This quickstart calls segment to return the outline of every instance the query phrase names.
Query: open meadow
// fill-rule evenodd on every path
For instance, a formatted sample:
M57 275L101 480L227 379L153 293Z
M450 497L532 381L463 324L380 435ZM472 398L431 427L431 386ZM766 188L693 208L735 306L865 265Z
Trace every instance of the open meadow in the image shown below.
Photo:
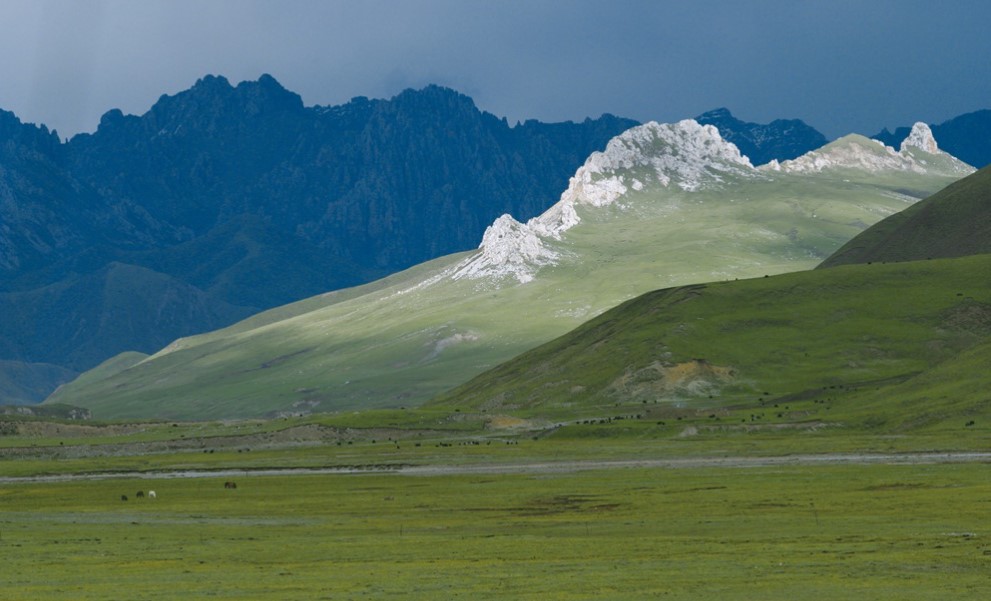
M358 442L264 451L177 452L139 457L4 459L0 465L0 598L14 600L71 599L615 599L790 599L984 599L991 562L991 473L986 462L875 464L800 459L775 464L719 462L733 444L654 442L622 436L602 439L548 438L449 446L433 443ZM361 473L262 475L251 468L280 466L365 466ZM648 467L599 465L590 459L659 459L683 454L709 461ZM26 476L58 472L61 464L78 479L29 480ZM147 469L227 469L173 474ZM134 472L123 477L88 473L115 469ZM568 467L568 457L589 462Z

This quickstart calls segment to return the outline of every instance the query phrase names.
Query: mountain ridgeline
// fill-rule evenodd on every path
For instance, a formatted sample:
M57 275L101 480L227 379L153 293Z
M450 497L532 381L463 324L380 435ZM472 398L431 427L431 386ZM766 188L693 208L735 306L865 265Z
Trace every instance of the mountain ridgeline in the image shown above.
M942 123L930 125L934 135L943 149L974 167L981 168L991 164L991 110L985 109L957 116ZM893 133L885 129L871 137L881 141L885 144L897 148L911 131L911 126L897 127Z
M780 161L794 159L827 144L828 140L816 129L797 119L778 119L766 124L745 122L733 116L727 108L720 108L704 113L694 119L701 124L715 125L723 138L737 146L742 154L748 157L754 165L762 165L775 160Z
M373 292L428 284L454 264L464 290L441 302L444 309L421 307L428 323L423 360L442 372L451 344L479 342L484 328L445 326L437 321L477 285L472 278L510 272L522 281L559 260L576 240L587 272L604 269L608 280L586 300L576 299L545 323L518 326L512 341L483 351L484 357L466 367L470 372L506 358L648 287L809 267L881 216L902 208L964 174L948 157L885 148L866 140L840 140L828 146L829 153L809 152L825 141L820 134L800 121L744 122L721 109L666 128L655 125L623 138L637 122L609 115L580 122L515 124L479 110L469 98L444 87L407 90L388 100L357 98L341 106L308 106L269 75L233 86L224 77L206 76L188 90L162 97L144 115L125 115L119 110L108 111L95 132L61 142L55 133L0 111L0 403L38 402L57 385L123 351L154 352L176 339L220 328L264 309L309 299L266 314L249 323L272 322L324 304L354 305ZM400 357L389 364L412 373L396 378L370 368L364 381L369 386L333 390L325 383L272 397L273 404L251 413L291 409L296 402L323 408L413 398L419 402L447 383L418 373L421 367ZM722 221L721 228L687 227L630 213L615 226L636 234L617 238L620 230L583 226L560 238L586 215L595 222L624 204L599 212L603 202L628 194L638 204L657 191L663 201L643 204L644 215L682 210L681 202L699 203L681 218ZM771 182L798 174L795 184L823 203L798 209L784 187ZM846 204L847 178L878 202L869 211ZM827 184L800 175L853 164L853 170ZM707 196L725 177L747 183L731 189L742 197ZM606 268L614 251L631 260L631 272L621 275ZM388 315L366 330L382 325L385 339L407 335ZM662 258L652 250L683 239L676 252ZM344 336L363 338L351 324L338 325ZM462 265L455 254L483 246ZM495 325L491 334L507 342L512 336ZM575 204L561 201L545 214L564 189ZM378 279L416 265L425 265L376 283ZM501 315L501 307L467 308ZM652 276L637 280L648 263ZM388 391L373 382L386 378ZM365 284L327 296L325 292Z
M85 374L47 399L90 409L95 417L191 419L268 416L420 405L517 355L564 334L597 315L650 290L812 269L841 245L886 215L893 214L974 171L938 148L927 126L920 123L898 151L862 136L850 135L794 160L774 161L757 168L713 126L687 120L672 124L647 123L630 129L610 140L603 151L592 153L570 180L559 201L541 215L522 221L503 214L488 227L477 250L443 257L365 286L316 297L255 316L225 329L175 341L149 358L124 357ZM480 400L479 409L514 410L496 394ZM667 361L664 347L646 342L653 361ZM578 382L563 390L577 400L587 398ZM523 386L530 376L509 386Z
M162 229L182 241L208 235L218 227L244 215L259 215L271 230L283 232L350 265L309 284L321 291L368 279L445 254L474 247L486 225L506 210L536 215L548 205L587 155L635 123L607 115L582 123L544 124L532 120L516 127L476 108L470 98L436 85L418 91L408 90L389 100L357 99L338 107L304 107L299 96L284 89L269 75L234 87L221 77L206 77L190 90L171 97L162 97L145 116L125 116L116 110L105 115L96 134L76 136L69 144L71 173L113 201L129 200L141 206ZM254 305L284 302L300 295L275 292L272 299L258 299Z
M535 216L551 204L584 158L636 122L608 115L582 122L511 124L477 109L469 97L438 86L408 90L387 101L356 98L342 106L304 106L300 98L268 75L233 86L223 77L206 76L188 90L162 98L140 117L109 110L94 133L79 135L64 143L45 127L22 123L10 112L0 112L0 372L0 402L36 402L70 376L124 350L154 351L175 338L221 327L254 312L338 288L363 283L441 255L476 247L486 226L503 213Z
M561 337L508 361L433 400L433 404L460 412L509 413L515 416L553 418L623 414L623 408L670 416L672 407L708 413L715 419L725 407L752 408L751 420L775 416L819 427L842 414L871 428L899 432L924 428L961 428L991 416L987 362L991 356L991 230L991 167L985 168L865 230L824 261L819 269L755 279L684 286L650 292L610 310ZM776 426L752 423L744 427L748 431Z

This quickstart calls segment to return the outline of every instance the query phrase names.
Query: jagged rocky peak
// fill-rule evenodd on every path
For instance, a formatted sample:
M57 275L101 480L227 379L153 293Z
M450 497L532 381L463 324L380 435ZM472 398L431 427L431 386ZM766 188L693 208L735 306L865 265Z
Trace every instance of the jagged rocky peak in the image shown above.
M520 283L526 283L533 279L538 268L547 265L554 264L559 254L546 246L533 228L516 220L506 213L486 229L482 242L479 248L481 252L457 265L452 275L454 279L476 279L489 276L504 277L513 277Z
M742 155L737 147L723 139L716 128L710 125L701 125L693 120L685 120L674 124L661 124L651 122L630 129L611 140L604 151L592 154L572 179L572 190L576 201L598 206L609 204L630 188L639 189L646 183L640 178L653 179L664 187L675 185L686 191L691 191L721 182L724 174L747 174L754 170L748 158Z
M478 253L454 267L454 279L511 276L521 283L531 281L539 267L555 263L560 254L545 246L548 239L560 240L563 233L580 222L577 206L581 205L600 207L612 204L627 193L658 185L687 192L718 186L730 175L750 177L757 173L747 157L741 155L735 145L724 140L714 126L700 124L693 120L686 120L673 124L649 123L632 128L611 139L604 151L592 153L571 179L559 202L542 214L523 224L505 214L487 229Z
M407 89L394 96L391 101L396 111L408 111L423 112L437 115L439 119L448 119L455 115L473 115L479 111L472 98L450 88L436 85L429 85L421 89Z
M51 131L44 125L37 125L30 123L24 123L12 112L0 109L0 142L12 142L16 145L23 145L38 150L53 152L60 144L57 132Z
M936 154L940 151L931 129L928 125L922 122L916 122L913 126L907 138L900 144L900 152L904 153L910 147L915 147L931 154Z
M721 107L706 112L696 117L696 121L700 123L707 123L711 121L739 121L731 112L728 108Z
M164 95L140 118L154 128L162 127L173 128L182 125L189 127L205 127L219 119L237 120L247 116L304 110L304 106L300 96L285 89L272 75L262 74L257 81L242 81L235 87L223 76L207 75L200 79L189 89L173 95Z
M916 123L910 136L903 142L899 152L879 141L855 134L851 134L793 160L780 162L774 161L761 167L760 170L796 173L820 173L838 169L847 170L858 170L874 173L882 171L909 171L917 173L952 175L956 176L968 174L974 170L971 166L940 150L929 127L923 123Z
M764 164L774 160L787 160L796 158L810 151L824 146L828 141L819 131L798 119L778 119L766 124L746 122L736 118L727 108L719 108L699 115L696 119L699 123L715 126L724 139L734 144L756 165Z
M582 205L599 207L609 205L625 194L658 184L666 188L674 186L688 192L719 186L727 175L752 176L756 173L748 158L742 155L735 145L724 140L715 127L689 119L673 124L647 123L630 129L611 140L604 151L593 153L571 179L559 202L539 217L530 220L529 225L542 236L557 238L580 221L574 207Z

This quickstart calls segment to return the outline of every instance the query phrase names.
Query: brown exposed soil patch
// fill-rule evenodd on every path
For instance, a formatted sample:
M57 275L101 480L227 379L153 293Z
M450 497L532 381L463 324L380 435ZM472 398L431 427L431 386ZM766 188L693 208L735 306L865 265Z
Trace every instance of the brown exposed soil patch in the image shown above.
M613 382L610 387L613 392L633 399L650 398L675 394L681 394L691 396L702 396L715 393L723 386L733 381L736 377L736 371L731 367L713 365L705 359L700 358L680 363L669 363L656 361L645 367L634 371L629 370Z
M947 310L942 316L942 325L951 330L968 332L984 336L991 334L991 305L973 301L965 301Z

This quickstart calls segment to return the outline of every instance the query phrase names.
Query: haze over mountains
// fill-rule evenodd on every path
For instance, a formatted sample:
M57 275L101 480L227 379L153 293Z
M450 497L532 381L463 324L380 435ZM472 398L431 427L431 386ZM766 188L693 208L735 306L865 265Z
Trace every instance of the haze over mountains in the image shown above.
M922 123L899 151L853 134L794 160L775 161L758 169L713 127L688 120L675 124L650 123L630 129L609 142L604 152L592 153L553 207L524 223L506 214L489 226L477 251L444 257L368 286L314 298L260 315L224 330L177 341L150 358L132 356L88 373L50 398L90 408L95 416L193 418L272 415L419 404L528 349L561 334L621 302L649 290L683 284L752 277L811 268L868 225L897 212L973 170L939 149Z

